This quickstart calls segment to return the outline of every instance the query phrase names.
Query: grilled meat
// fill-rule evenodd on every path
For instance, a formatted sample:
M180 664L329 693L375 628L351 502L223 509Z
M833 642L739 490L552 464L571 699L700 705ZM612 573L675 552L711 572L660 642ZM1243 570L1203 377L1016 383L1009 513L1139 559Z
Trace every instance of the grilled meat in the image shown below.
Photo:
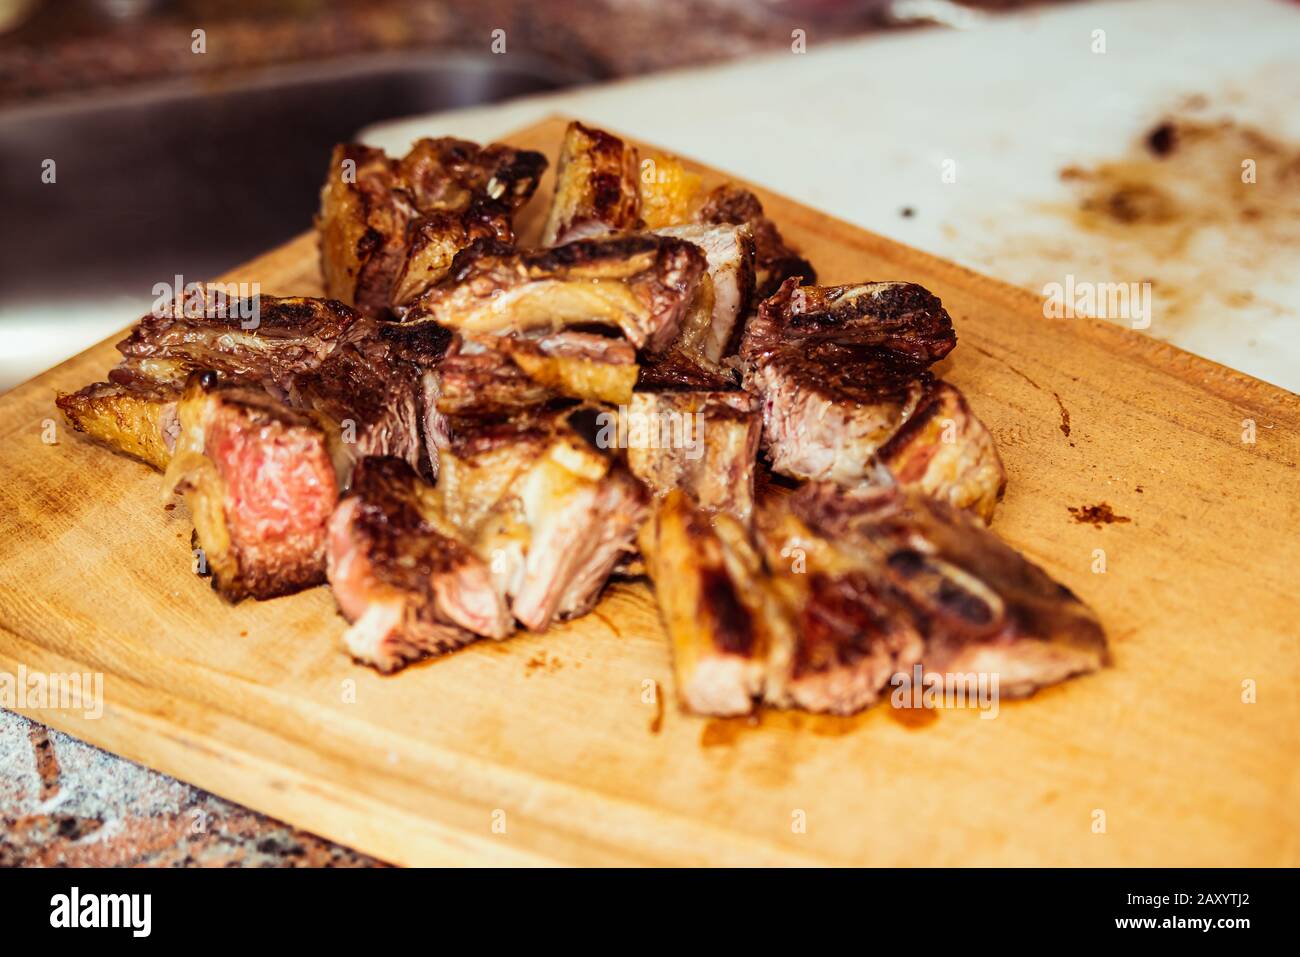
M742 522L727 513L709 514L695 505L684 491L675 488L658 501L639 535L640 548L670 642L678 696L688 710L702 714L735 715L751 713L763 691L769 647L789 641L789 619L764 576L761 558L752 546Z
M424 138L415 142L408 154L397 163L398 178L410 195L415 206L423 213L467 210L479 202L493 202L509 214L517 211L531 198L547 165L547 159L538 152L521 150L502 144L479 145L473 142L451 138Z
M811 264L787 245L776 225L765 215L760 201L753 193L733 184L723 184L710 193L696 214L696 219L699 223L745 225L751 228L755 249L755 281L758 298L763 299L773 294L787 279L798 278L801 284L816 283L816 273Z
M629 237L611 240L578 242L554 249L520 254L498 244L477 243L459 256L452 281L427 293L417 305L417 314L473 335L502 334L532 330L554 330L570 325L605 325L620 329L639 347L653 336L658 341L669 339L676 329L704 262L692 246L651 237Z
M562 397L622 404L630 400L638 369L635 351L626 340L582 332L564 331L553 333L484 336L473 339L457 339L446 356L430 373L429 383L435 412L444 416L475 417L507 415L518 410L535 408Z
M326 524L337 500L336 477L326 437L313 417L293 410L259 390L221 382L212 371L192 375L177 406L180 434L164 480L164 497L182 492L195 525L196 537L217 590L232 602L246 597L269 598L323 582Z
M403 458L376 456L363 459L356 469L353 486L328 523L328 578L341 611L350 624L343 640L352 657L387 674L420 657L447 652L481 637L503 638L513 630L513 622L494 584L488 566L457 538L449 523L439 513L437 496Z
M438 490L443 513L492 569L499 588L509 599L513 614L527 629L543 630L554 620L583 615L593 605L613 566L630 548L645 511L647 495L643 486L619 463L596 448L568 422L568 413L538 412L504 421L454 420L441 452Z
M167 311L144 316L117 347L124 359L108 376L111 382L129 387L136 385L182 387L193 371L210 370L258 384L272 392L286 390L294 376L314 371L339 345L362 337L365 333L359 314L340 303L324 299L264 297L246 300L230 300L208 293L201 303L196 300Z
M657 230L657 234L692 242L705 253L708 271L698 285L692 305L683 320L681 329L669 351L681 351L696 364L720 373L722 359L733 352L732 344L738 321L748 312L754 291L754 245L749 225L684 225Z
M946 382L937 381L929 384L916 406L898 429L876 452L876 460L887 468L900 485L941 499L958 508L969 510L988 524L1005 488L1006 474L991 434L974 415L960 391Z
M360 459L372 455L396 455L418 469L422 460L422 412L419 368L391 359L386 350L351 344L337 350L315 372L294 378L288 397L294 408L309 410L328 437L340 487L348 488L353 467Z
M799 478L855 484L869 479L878 463L886 465L900 483L969 508L988 521L1004 486L1005 475L991 437L955 386L936 380L926 369L956 345L950 319L938 299L917 285L902 283L875 283L835 287L797 287L792 279L763 304L747 328L740 349L746 387L763 398L764 446L776 471Z
M665 348L676 336L706 265L705 257L695 246L681 240L647 235L632 235L606 239L582 240L545 250L519 252L490 241L478 241L458 254L446 281L428 290L412 304L408 317L433 320L468 336L553 331L575 326L605 326L620 330L636 347L656 351Z
M569 330L556 333L524 335L513 334L494 338L493 345L513 361L532 381L564 397L616 404L629 402L639 373L635 349L625 339Z
M180 429L175 407L181 393L173 387L141 384L131 388L100 381L73 393L58 395L56 404L76 430L86 434L115 450L136 458L160 470L167 468Z
M405 258L395 277L390 298L393 311L399 315L404 315L410 302L426 289L440 281L446 276L457 253L475 241L481 239L496 240L508 245L514 243L515 238L510 215L496 203L477 202L465 211L440 211L421 217L410 224L407 235L408 245Z
M1069 590L993 535L973 518L942 501L894 487L846 489L831 483L810 483L789 497L789 511L818 535L832 541L867 565L876 587L893 589L904 597L925 637L924 663L928 671L944 674L986 673L999 675L1000 694L1019 696L1080 673L1094 671L1108 662L1106 639L1096 616Z
M867 283L827 287L799 287L794 279L785 281L777 293L761 303L758 314L746 327L740 351L745 362L763 364L777 358L801 354L819 346L838 346L851 351L885 349L894 354L899 362L910 361L923 368L945 357L957 344L950 318L939 299L917 284L898 282Z
M379 316L388 309L393 281L406 256L406 228L419 214L399 177L394 162L380 150L354 144L338 144L332 153L315 225L320 239L321 266L326 296L348 304L369 316Z
M446 138L418 140L402 160L389 159L382 151L345 143L335 147L316 219L326 293L372 317L383 316L390 308L403 306L426 286L442 278L456 250L484 235L512 242L511 215L532 196L547 162L541 154L494 144L484 147L466 141Z
M745 392L637 392L626 410L620 409L620 419L625 421L617 442L626 447L629 470L658 494L680 487L704 510L727 512L748 523L754 502L754 469L762 425L757 399Z
M639 228L639 162L637 150L611 134L572 121L567 129L558 160L555 191L542 236L543 246L552 246L577 240L603 236L612 232L631 231Z
M894 674L908 670L922 658L923 640L910 610L879 572L847 543L816 533L789 509L788 495L766 495L755 519L774 590L790 623L771 648L764 691L765 702L780 707L797 707L816 712L853 713L876 702Z

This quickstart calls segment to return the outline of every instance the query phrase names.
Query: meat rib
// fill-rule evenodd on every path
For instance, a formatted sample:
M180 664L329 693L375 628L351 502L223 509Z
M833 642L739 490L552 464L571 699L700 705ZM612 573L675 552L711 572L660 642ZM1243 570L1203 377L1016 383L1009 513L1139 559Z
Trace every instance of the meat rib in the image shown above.
M665 237L634 235L604 239L582 240L549 249L519 252L495 242L478 241L458 254L447 280L425 292L411 307L408 317L433 320L467 336L556 331L575 326L602 326L617 329L638 348L661 350L674 340L707 264L703 253L690 243Z

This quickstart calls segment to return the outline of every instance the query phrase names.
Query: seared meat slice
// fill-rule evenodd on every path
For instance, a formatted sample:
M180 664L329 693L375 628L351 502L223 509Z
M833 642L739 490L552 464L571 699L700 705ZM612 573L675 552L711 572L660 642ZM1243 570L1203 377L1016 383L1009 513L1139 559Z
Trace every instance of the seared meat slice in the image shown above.
M167 468L180 429L175 408L181 392L171 387L141 384L131 388L102 382L92 384L74 393L62 393L56 399L56 404L77 431L85 433L115 450L134 457L160 470Z
M478 241L458 254L447 280L423 293L411 306L409 317L434 320L467 336L554 331L574 326L604 326L618 329L638 348L660 351L675 338L706 266L705 256L692 244L676 239L647 235L631 235L598 240L581 240L550 249L520 252L493 242Z
M360 459L373 455L396 455L418 469L422 458L422 403L418 368L394 359L378 342L361 345L346 345L335 352L314 372L294 378L289 391L289 400L294 407L310 411L328 437L340 488L348 488L353 468Z
M856 483L869 474L875 453L917 407L933 380L927 371L887 350L859 350L819 341L805 347L804 351L784 350L763 363L750 366L745 378L746 389L761 397L764 426L763 443L774 471L797 478Z
M322 193L316 227L320 241L321 265L326 296L348 304L370 316L379 316L388 309L393 281L406 256L406 227L419 215L397 172L396 164L380 150L356 144L339 144L334 148Z
M397 163L398 177L421 213L468 210L477 202L492 202L508 213L514 213L531 198L547 165L547 160L542 154L495 143L484 146L468 141L451 138L424 138L415 142L409 152Z
M620 465L589 447L584 439L561 430L545 454L525 476L519 493L523 519L530 533L522 580L513 595L512 610L516 618L530 630L544 630L554 619L566 620L586 614L594 605L615 564L629 551L645 515L648 497L643 486Z
M709 514L695 505L684 491L676 488L658 501L640 533L639 542L662 619L671 643L678 696L686 709L701 714L734 715L750 713L763 692L769 647L791 641L789 617L776 597L742 523L730 514Z
M322 299L261 296L254 300L234 301L211 297L203 301L220 309L189 302L166 313L145 315L117 347L125 358L110 374L110 381L123 385L143 384L182 387L193 371L210 370L258 384L273 392L287 388L293 376L314 371L340 344L360 338L365 332L358 313L338 302Z
M576 240L602 236L608 233L635 230L639 225L639 162L637 150L611 134L575 122L569 124L562 146L557 167L556 184L551 207L543 230L542 245L551 246Z
M764 698L771 705L848 715L870 705L881 697L894 674L911 668L922 658L923 642L911 612L874 565L855 552L851 545L820 535L789 510L788 496L773 493L764 497L756 522L773 585L792 624L771 648Z
M753 508L755 460L762 427L758 400L746 392L637 392L625 412L620 408L618 446L627 448L628 468L657 494L681 487L705 510L727 512L748 523Z
M671 348L682 352L707 368L717 368L722 359L732 352L733 335L741 318L748 313L754 290L754 243L749 225L685 225L656 230L657 234L692 242L706 254L707 274L698 285L693 303Z
M329 521L328 578L341 611L350 624L343 640L354 659L388 673L419 657L447 652L483 636L502 639L514 629L508 611L494 587L488 566L455 536L448 522L439 515L436 493L402 458L375 456L362 459L355 472L353 486Z
M997 674L1000 694L1019 696L1080 673L1094 671L1109 661L1105 635L1094 613L1071 592L989 532L973 518L942 501L894 487L848 489L828 483L809 483L790 496L790 512L817 533L874 567L873 580L877 587L897 589L912 607L925 637L924 663L927 671L951 675L974 673Z
M397 315L404 315L410 302L426 289L440 281L447 275L456 254L476 240L487 239L513 245L515 239L510 214L494 202L476 202L471 208L462 212L442 211L429 214L413 222L408 229L408 249L404 262L396 274L391 295L391 306Z
M327 295L355 306L368 316L377 317L413 298L427 284L438 280L457 250L477 238L487 236L514 241L509 218L533 193L547 162L541 154L494 144L484 147L453 138L419 140L402 160L389 159L382 151L347 143L335 147L316 222Z
M792 279L763 304L747 328L740 348L746 387L764 398L764 444L775 470L794 477L854 484L870 480L878 463L888 467L898 482L972 510L988 522L1005 485L1005 473L990 434L954 386L934 379L925 367L946 355L956 343L950 319L938 299L917 285L902 283L875 283L834 287L796 287Z
M902 282L883 282L827 287L799 287L794 280L787 280L776 293L761 303L758 314L745 330L740 352L746 363L760 365L783 355L799 355L818 345L832 345L851 350L887 349L899 358L925 368L947 355L957 344L950 318L939 299L919 285Z
M643 486L620 464L594 447L567 422L567 413L539 412L514 416L507 421L453 420L445 446L439 451L440 469L438 487L442 510L462 536L491 567L499 589L510 599L513 614L527 629L543 630L554 620L583 615L593 605L613 566L631 547L648 498Z
M270 598L324 581L326 524L338 498L336 479L326 437L313 417L291 409L259 390L221 383L213 372L192 375L177 407L181 431L164 480L164 498L177 491L184 494L215 589L233 602L245 597Z
M945 382L937 381L930 384L916 407L902 425L877 451L876 459L887 468L900 485L944 500L955 507L969 510L988 524L1005 488L1006 474L991 434L973 413L959 389Z
M801 283L811 284L816 282L816 273L811 264L788 246L774 223L765 216L761 203L753 193L733 184L723 184L710 193L696 215L697 222L717 224L750 225L755 246L755 277L757 294L760 299L770 296L788 279L797 277Z

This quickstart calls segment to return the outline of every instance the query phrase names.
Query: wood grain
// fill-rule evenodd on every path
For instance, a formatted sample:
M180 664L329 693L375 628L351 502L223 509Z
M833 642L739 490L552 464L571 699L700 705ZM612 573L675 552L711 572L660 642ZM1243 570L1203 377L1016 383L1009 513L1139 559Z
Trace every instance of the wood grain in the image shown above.
M997 435L1011 481L993 527L1096 607L1114 643L1114 667L1002 708L995 721L952 710L925 724L899 722L887 706L848 720L771 713L758 725L703 720L675 710L667 645L643 584L614 585L593 615L545 635L483 644L385 679L350 663L339 647L342 626L327 590L229 607L190 571L188 516L160 508L158 475L92 445L59 422L57 444L41 441L56 393L102 377L116 356L106 342L0 398L0 671L103 671L105 714L28 710L34 718L252 807L395 862L475 864L1300 865L1300 603L1295 595L1300 558L1300 398L1115 326L1084 320L1046 320L1036 297L759 190L770 213L831 281L912 279L939 293L955 319L960 345L942 367ZM314 240L306 235L232 272L226 279L259 281L265 294L319 293ZM564 120L553 118L510 140L555 155ZM1095 527L1075 521L1068 508L1105 502L1131 521ZM526 229L537 230L550 180L526 213ZM1257 424L1256 443L1242 443L1245 419ZM1256 702L1243 701L1243 682L1255 682ZM1097 549L1105 552L1106 572L1093 573ZM665 695L661 718L647 687Z

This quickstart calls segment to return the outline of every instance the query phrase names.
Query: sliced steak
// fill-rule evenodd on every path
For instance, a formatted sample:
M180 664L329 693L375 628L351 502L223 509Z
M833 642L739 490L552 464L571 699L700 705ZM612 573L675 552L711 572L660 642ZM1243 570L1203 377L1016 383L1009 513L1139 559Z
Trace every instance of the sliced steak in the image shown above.
M575 121L568 125L558 160L555 189L542 237L542 245L549 246L600 236L613 232L636 230L639 225L639 160L637 150L611 134L585 126Z
M513 622L495 587L487 565L456 537L449 523L439 515L437 496L403 458L376 456L363 459L357 467L352 488L329 521L328 578L341 611L350 624L343 640L352 657L387 674L420 657L444 653L482 637L503 638L513 630Z
M912 668L921 658L924 643L909 607L851 545L819 534L790 511L788 496L773 494L765 496L756 521L770 576L791 624L771 650L764 693L765 702L780 707L796 707L817 712L849 714L870 706L881 697L894 674Z
M269 598L323 582L326 524L337 500L337 483L326 437L313 417L291 409L259 390L219 382L215 372L193 374L177 406L181 432L164 478L164 496L183 493L195 526L195 535L217 591L232 602L246 597Z
M740 352L746 387L763 399L764 445L774 470L796 478L857 484L871 480L883 463L900 483L970 509L988 521L1005 485L1005 474L991 436L956 387L934 379L927 367L945 356L956 345L950 318L938 299L917 285L905 283L873 283L833 287L796 287L792 279L763 304L745 332Z
M1070 591L984 528L976 519L940 500L895 488L845 488L829 483L810 483L790 496L789 511L813 531L858 555L873 568L873 583L904 595L925 638L924 666L929 671L952 676L978 672L998 676L1001 694L1020 696L1073 675L1096 670L1108 662L1107 642L1095 614Z
M516 618L528 629L543 630L554 620L582 615L592 607L612 568L630 550L649 498L644 488L619 462L595 447L568 423L568 413L539 411L502 420L452 419L444 447L439 450L440 470L437 488L444 514L490 567Z
M382 151L354 144L336 146L322 192L316 226L320 241L322 269L327 295L352 305L371 318L383 317L394 307L399 313L404 304L444 274L457 250L483 236L513 242L512 215L531 197L547 164L541 153L517 150L500 144L486 146L451 138L419 139L401 160L389 158Z
M988 524L1005 489L1006 473L992 436L970 409L964 397L957 388L943 381L929 383L920 400L903 423L877 451L876 459L889 470L899 485L939 498L958 508L966 509Z
M143 384L181 388L192 372L210 370L258 385L273 393L286 389L294 376L315 371L338 346L363 337L368 333L358 313L338 302L322 299L261 296L248 300L226 299L217 286L206 288L202 302L187 300L169 310L144 316L117 347L124 360L109 374L110 381L127 386Z
M626 409L621 409L614 423L618 429L605 440L627 449L628 468L658 495L680 487L705 510L727 512L748 523L753 509L756 456L762 428L758 399L745 392L637 392Z
M696 506L685 492L677 488L658 500L639 535L640 548L671 647L678 697L686 709L700 714L735 715L751 713L763 692L770 646L790 642L789 619L769 585L760 557L750 542L742 522L728 514L710 514Z

